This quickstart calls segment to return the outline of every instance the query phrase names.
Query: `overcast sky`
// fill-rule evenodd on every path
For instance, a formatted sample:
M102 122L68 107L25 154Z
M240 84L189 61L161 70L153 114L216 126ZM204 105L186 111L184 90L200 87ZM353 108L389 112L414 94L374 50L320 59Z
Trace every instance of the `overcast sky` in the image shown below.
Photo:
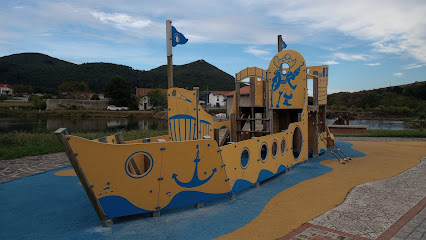
M165 21L171 18L175 27L189 39L188 43L173 48L174 64L183 64L202 59L233 75L245 67L255 66L267 69L270 60L277 51L277 35L281 34L290 49L298 50L305 58L308 66L326 64L330 65L329 88L331 92L363 90L426 80L426 1L377 1L367 0L345 1L337 0L321 1L257 0L163 1L127 0L123 1L87 0L61 1L56 0L18 1L0 0L0 56L26 52L40 52L57 58L76 63L93 62L108 62L132 66L135 69L148 70L167 63L166 54Z

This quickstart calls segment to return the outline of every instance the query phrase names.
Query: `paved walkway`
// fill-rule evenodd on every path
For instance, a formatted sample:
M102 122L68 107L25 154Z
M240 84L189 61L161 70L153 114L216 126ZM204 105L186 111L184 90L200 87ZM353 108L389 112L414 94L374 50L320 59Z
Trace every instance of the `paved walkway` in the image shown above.
M426 197L426 156L419 165L388 179L370 182L357 186L349 193L345 201L337 207L310 221L309 223L322 226L355 235L371 239L376 239L384 233L406 213L424 198ZM408 229L410 233L418 226L413 226ZM426 218L421 219L426 221Z
M0 183L5 182L24 177L32 175L67 166L71 165L70 164L64 152L60 152L62 153L57 153L35 156L26 157L12 160L0 160Z

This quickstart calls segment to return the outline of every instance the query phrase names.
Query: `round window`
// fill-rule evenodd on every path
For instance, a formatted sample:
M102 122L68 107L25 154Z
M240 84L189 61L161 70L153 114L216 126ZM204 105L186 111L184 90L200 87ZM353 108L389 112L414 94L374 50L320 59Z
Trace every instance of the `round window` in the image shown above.
M278 147L277 146L277 142L275 139L272 144L272 157L275 158L277 154Z
M300 128L297 126L294 131L293 136L293 154L296 161L299 157L301 152L302 146L302 134Z
M131 154L129 157L126 161L125 168L127 174L131 177L135 178L139 178L143 177L148 174L151 170L153 165L153 161L151 155L145 152L142 151Z
M266 162L267 158L268 147L267 146L266 142L263 142L261 147L261 151L260 153L262 162Z
M244 169L246 169L248 167L250 155L249 150L246 148L244 148L241 154L241 160L240 158L241 163L241 167Z
M285 150L286 146L286 142L285 138L282 138L281 145L281 154L284 155L286 148Z

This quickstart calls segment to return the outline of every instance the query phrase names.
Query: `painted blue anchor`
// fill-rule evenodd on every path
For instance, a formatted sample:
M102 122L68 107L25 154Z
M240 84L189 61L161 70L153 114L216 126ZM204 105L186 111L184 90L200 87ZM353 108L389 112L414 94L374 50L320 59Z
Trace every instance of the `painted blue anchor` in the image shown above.
M179 186L187 188L192 188L200 186L208 182L213 176L217 170L215 167L212 171L212 174L207 178L203 180L200 180L198 176L198 163L200 162L199 153L200 146L198 144L197 149L197 155L195 159L194 160L195 164L195 168L194 173L192 178L189 182L185 183L182 182L177 179L178 174L173 174L172 177Z

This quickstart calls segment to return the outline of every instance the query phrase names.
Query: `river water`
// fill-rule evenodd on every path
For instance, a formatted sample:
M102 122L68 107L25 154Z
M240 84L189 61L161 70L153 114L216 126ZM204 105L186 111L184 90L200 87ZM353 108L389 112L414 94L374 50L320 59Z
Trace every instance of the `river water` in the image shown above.
M403 121L385 120L350 120L350 125L363 125L367 126L367 129L381 129L400 130L409 129L408 126L404 125ZM327 119L328 124L331 125L335 120L333 119Z
M54 131L60 128L64 128L64 127L73 132L107 131L113 131L121 129L132 130L138 129L151 130L167 130L167 121L149 118L143 119L127 119L123 118L109 119L65 119L61 118L49 119L32 119L10 118L0 118L0 132L22 131L27 132L39 132Z
M55 131L56 129L65 127L71 131L76 132L105 131L113 131L121 129L132 130L138 129L151 130L167 130L167 121L149 118L143 119L126 119L122 118L110 119L65 119L61 118L47 119L32 119L10 118L0 118L0 132L20 131L31 132L36 132ZM350 125L366 125L368 129L386 129L399 130L408 129L408 127L404 125L402 121L378 120L351 120ZM332 124L335 120L329 119L327 124Z

